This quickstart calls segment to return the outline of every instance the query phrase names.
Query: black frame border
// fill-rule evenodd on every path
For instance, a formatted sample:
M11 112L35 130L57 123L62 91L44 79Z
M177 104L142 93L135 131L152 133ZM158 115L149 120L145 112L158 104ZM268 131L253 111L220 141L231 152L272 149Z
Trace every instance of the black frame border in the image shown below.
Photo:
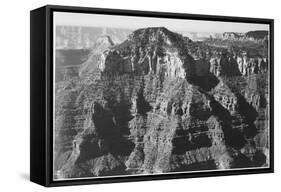
M274 173L274 19L255 18L209 15L190 14L180 13L158 12L99 8L65 6L51 5L45 6L31 11L31 27L30 40L31 50L30 54L31 62L31 79L30 83L31 87L31 106L30 118L31 124L30 135L30 180L39 184L50 187L57 186L95 184L106 183L129 182L155 180L172 179L191 178L215 176L240 175L262 173ZM129 176L86 179L65 180L55 181L53 179L53 97L53 12L62 12L100 14L148 17L183 19L187 19L211 21L269 24L270 28L270 106L270 168L264 168L221 171L217 170L205 172L194 172L153 175L143 175ZM43 62L41 67L34 68L37 62ZM40 81L35 81L40 79L39 76L45 77ZM41 41L40 45L34 39ZM39 69L42 73L37 73ZM40 97L36 98L39 93ZM38 104L41 106L40 111ZM35 17L38 17L37 22ZM39 35L34 34L39 32Z

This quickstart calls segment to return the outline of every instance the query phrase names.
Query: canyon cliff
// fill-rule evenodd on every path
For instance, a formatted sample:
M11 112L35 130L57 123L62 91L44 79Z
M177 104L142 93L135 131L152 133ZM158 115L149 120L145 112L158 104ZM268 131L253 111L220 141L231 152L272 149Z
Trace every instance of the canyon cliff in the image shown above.
M87 54L87 58L80 62L75 69L75 73L69 73L57 81L55 92L55 143L54 164L55 178L67 178L160 173L256 167L265 167L269 165L269 122L268 59L266 54L262 54L260 49L254 53L250 48L214 46L209 42L195 42L186 37L162 27L137 29L131 33L126 40L118 44L108 36L103 36L96 40L95 44Z

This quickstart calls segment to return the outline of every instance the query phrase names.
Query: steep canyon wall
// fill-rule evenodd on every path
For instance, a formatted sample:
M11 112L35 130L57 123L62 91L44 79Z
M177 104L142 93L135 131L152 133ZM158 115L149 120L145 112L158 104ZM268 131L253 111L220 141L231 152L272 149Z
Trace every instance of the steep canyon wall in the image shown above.
M199 54L200 46L176 33L171 32L165 28L147 28L135 31L121 44L112 44L107 37L107 42L102 42L102 48L93 50L87 60L80 66L75 74L70 73L69 78L64 78L56 84L55 131L55 178L67 178L160 173L189 171L257 167L266 167L269 163L269 121L268 63L264 55L253 56L246 53L226 52L208 47L210 54L206 55ZM193 51L194 46L197 51Z

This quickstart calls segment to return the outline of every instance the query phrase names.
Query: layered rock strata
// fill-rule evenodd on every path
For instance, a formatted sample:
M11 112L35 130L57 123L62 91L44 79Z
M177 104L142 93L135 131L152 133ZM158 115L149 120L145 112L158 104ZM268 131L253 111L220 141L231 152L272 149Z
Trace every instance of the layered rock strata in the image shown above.
M268 149L269 151L268 126L269 113L267 63L256 63L260 69L244 73L246 67L257 60L250 61L245 54L242 58L227 54L216 54L211 50L209 55L199 54L190 49L197 46L179 34L171 32L165 28L147 28L134 31L125 42L114 46L108 38L101 43L103 48L94 50L88 60L80 67L79 75L74 78L58 83L56 88L55 151L55 178L68 178L161 173L206 170L257 167L267 167L269 162Z

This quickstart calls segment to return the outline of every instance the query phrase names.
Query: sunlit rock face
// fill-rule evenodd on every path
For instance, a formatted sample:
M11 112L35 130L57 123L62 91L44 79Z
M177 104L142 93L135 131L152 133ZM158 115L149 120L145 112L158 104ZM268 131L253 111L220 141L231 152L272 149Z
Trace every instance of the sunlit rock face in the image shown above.
M269 107L268 72L266 59L264 55L258 57L221 49L209 44L194 42L165 28L161 27L135 30L122 44L114 44L110 37L104 36L99 40L86 61L80 65L79 74L56 84L55 113L55 178L68 178L161 173L206 170L217 170L237 168L260 167L268 167L269 159ZM251 66L257 62L258 70L244 73L246 66Z
M268 68L267 69L268 64L267 62L267 58L260 57L249 57L246 55L241 55L243 56L238 56L236 60L237 62L240 73L245 76L247 75L256 74L267 72Z
M178 78L176 77L184 78L187 76L195 75L194 67L195 63L192 57L188 55L188 51L184 45L184 38L179 34L174 33L164 28L147 28L138 30L131 34L127 40L121 44L114 47L103 54L103 59L100 65L102 72L123 74L124 73L131 73L140 75L155 74L159 74L171 78Z

